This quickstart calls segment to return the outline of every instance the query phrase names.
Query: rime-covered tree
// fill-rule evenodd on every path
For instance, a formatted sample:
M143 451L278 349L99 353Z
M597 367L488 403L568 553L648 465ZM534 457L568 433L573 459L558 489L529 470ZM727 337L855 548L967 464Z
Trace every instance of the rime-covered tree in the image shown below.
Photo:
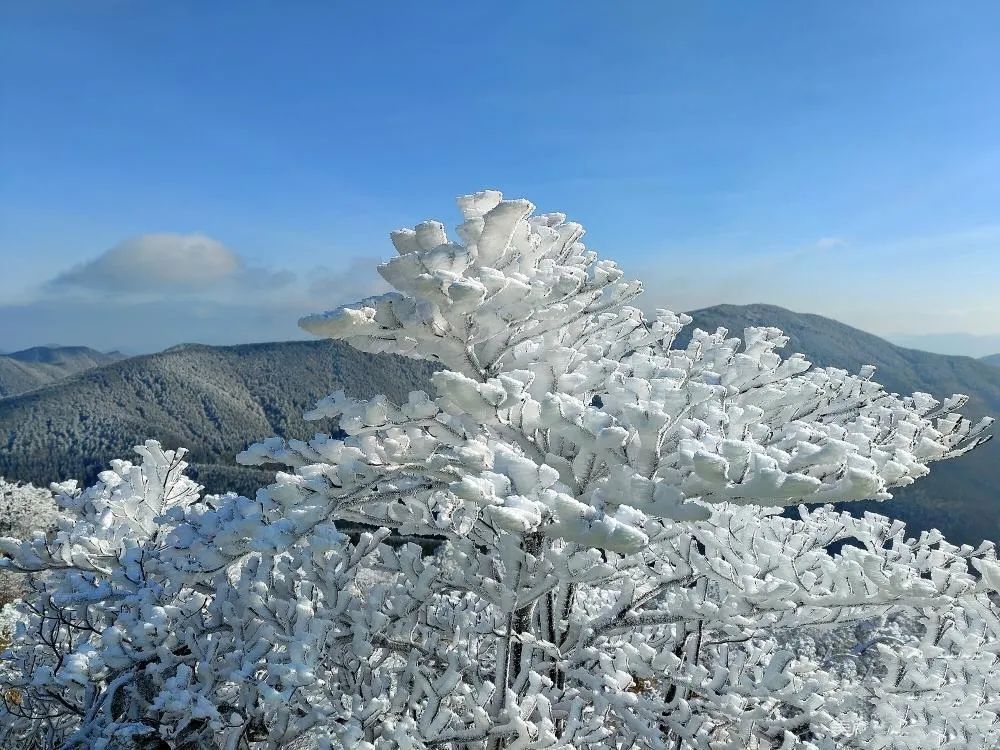
M660 310L650 319L632 306L642 287L580 243L582 229L559 214L532 215L532 204L488 191L459 199L464 218L454 242L437 221L392 234L398 255L378 270L398 291L301 321L307 330L374 352L391 352L439 362L434 395L413 392L405 404L330 395L310 415L336 418L347 437L265 441L240 454L240 462L288 468L254 497L205 497L183 474L182 455L148 442L139 465L117 462L92 488L60 498L76 518L63 521L53 540L4 544L18 568L47 571L7 662L3 735L10 746L288 748L704 748L708 750L987 747L1000 741L997 712L1000 567L992 545L955 548L933 533L907 540L902 524L874 514L855 519L826 504L889 495L927 472L928 463L963 453L981 442L988 422L972 425L956 413L963 400L889 394L863 372L813 368L801 355L778 356L785 339L775 328L750 328L740 337L697 331L685 349L671 348L687 317ZM436 554L382 543L390 531L443 538ZM337 530L337 522L361 522L379 529L353 542Z
M54 502L51 491L28 484L7 481L0 476L0 536L27 539L33 536L36 531L48 531L54 524L58 514L58 509ZM21 596L25 583L23 575L13 571L0 571L0 609ZM6 630L5 624L0 620L0 638Z

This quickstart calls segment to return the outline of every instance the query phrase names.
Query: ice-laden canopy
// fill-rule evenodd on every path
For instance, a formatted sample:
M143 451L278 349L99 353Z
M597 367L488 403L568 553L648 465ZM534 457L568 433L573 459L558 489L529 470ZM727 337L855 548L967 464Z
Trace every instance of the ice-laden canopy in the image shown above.
M632 553L648 544L646 525L656 518L677 521L706 519L715 503L779 506L891 497L888 489L909 484L926 473L929 462L960 455L982 442L989 419L974 425L956 413L967 397L957 395L940 404L926 393L903 397L884 392L869 367L854 375L840 369L812 367L800 353L782 359L776 351L788 341L776 328L749 328L741 339L697 330L685 348L671 349L674 337L691 318L660 309L651 320L632 304L643 288L579 241L584 229L559 213L533 215L533 204L486 191L458 198L464 220L452 242L441 223L432 220L391 234L398 254L378 270L397 291L301 320L302 327L316 335L345 340L359 349L433 360L445 368L433 376L436 399L417 391L401 406L380 397L366 402L337 393L321 401L308 417L336 417L349 437L341 442L319 434L311 442L268 440L239 455L246 464L282 463L296 468L296 475L283 478L283 492L299 501L316 494L334 503L338 517L422 533L465 534L474 521L513 535L534 532L592 547Z
M0 747L75 750L201 749L518 750L916 750L999 746L1000 565L992 545L954 547L932 532L907 540L902 524L874 514L859 518L804 504L880 497L926 473L929 462L962 453L983 440L986 421L974 426L954 412L964 400L887 394L863 372L811 368L801 355L777 356L785 337L772 328L747 329L742 339L696 331L686 348L670 348L686 318L662 310L648 321L632 304L641 286L579 243L582 229L558 214L531 216L532 205L485 192L459 199L465 217L454 243L436 221L393 234L399 255L379 270L399 291L302 321L308 330L369 350L432 359L444 368L434 375L435 396L414 392L403 405L331 395L310 416L337 418L346 439L266 440L241 454L241 462L291 467L253 497L207 496L185 474L184 455L151 441L137 449L142 463L116 461L90 489L63 488L57 530L25 542L0 539L0 567L40 573L20 609L18 636L0 664ZM445 538L436 552L383 543L392 529ZM381 527L352 541L335 526L343 520ZM797 519L781 512L799 503Z

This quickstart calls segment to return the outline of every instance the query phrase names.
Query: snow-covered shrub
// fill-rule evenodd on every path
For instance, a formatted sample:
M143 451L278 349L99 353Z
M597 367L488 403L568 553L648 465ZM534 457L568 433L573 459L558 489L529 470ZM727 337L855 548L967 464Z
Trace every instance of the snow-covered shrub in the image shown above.
M999 565L992 545L954 547L933 533L907 540L902 524L874 514L855 519L826 505L835 501L882 497L925 474L928 463L960 454L980 443L987 421L974 426L955 412L964 400L888 394L863 372L814 368L800 355L778 356L785 339L777 329L697 332L683 350L671 346L686 317L660 310L650 320L631 304L642 287L582 245L580 226L490 191L459 199L464 219L453 242L436 221L392 234L398 255L379 270L398 291L301 321L305 329L371 350L438 361L434 396L413 392L405 404L330 395L310 415L337 418L347 437L265 441L240 454L240 462L288 469L254 497L205 497L183 473L183 455L147 442L137 464L116 462L94 487L60 498L71 513L51 540L2 544L19 569L49 571L29 602L0 687L7 699L0 734L8 747L123 748L554 748L787 749L990 747L998 744ZM444 537L436 552L382 543L390 533ZM367 523L380 529L352 543L336 523ZM863 660L863 669L843 667L845 649Z
M22 483L10 482L0 476L0 534L6 537L29 537L37 530L50 528L55 524L59 511L49 490Z
M35 531L46 531L53 526L59 512L50 491L27 484L9 482L0 476L0 536L27 539L33 536ZM18 598L24 589L25 584L24 575L13 571L0 570L0 608ZM0 633L7 632L4 618L0 617Z

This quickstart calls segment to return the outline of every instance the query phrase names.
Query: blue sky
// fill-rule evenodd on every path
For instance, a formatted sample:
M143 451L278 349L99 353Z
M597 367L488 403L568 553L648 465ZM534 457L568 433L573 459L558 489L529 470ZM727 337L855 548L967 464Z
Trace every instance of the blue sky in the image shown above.
M294 337L296 316L379 290L373 264L391 253L387 231L431 217L456 224L453 196L489 186L530 199L543 210L563 210L588 228L587 243L648 282L647 305L687 309L721 303L767 302L830 316L904 343L951 353L987 354L1000 348L1000 4L989 2L778 3L606 2L476 4L268 2L217 3L98 0L82 3L10 0L0 8L0 350L58 341L143 352L183 341L226 343Z

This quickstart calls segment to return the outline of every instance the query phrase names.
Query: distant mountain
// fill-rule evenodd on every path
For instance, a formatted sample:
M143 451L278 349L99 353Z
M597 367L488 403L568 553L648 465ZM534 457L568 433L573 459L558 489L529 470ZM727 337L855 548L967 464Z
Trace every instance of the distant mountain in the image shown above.
M396 357L375 357L338 342L306 341L222 347L191 345L158 354L135 357L105 365L21 395L0 400L0 476L43 484L58 478L76 478L90 483L112 458L129 458L134 445L147 438L156 438L169 447L189 447L201 481L212 491L234 490L251 493L268 478L258 471L234 466L234 456L250 443L275 434L301 438L332 429L329 423L306 423L301 415L320 398L340 388L362 398L383 392L395 399L403 399L410 390L429 387L430 365Z
M977 358L982 358L1000 350L1000 334L973 334L962 332L941 332L918 334L896 333L887 335L896 344L903 347L957 356L965 355Z
M124 359L125 355L118 352L104 353L82 346L41 346L0 355L0 398L22 393L90 369Z
M874 364L878 368L875 379L890 391L908 394L914 391L925 391L937 396L960 392L968 394L971 399L966 411L980 415L990 414L1000 416L1000 379L997 372L983 361L964 356L944 355L900 347L869 333L818 315L793 312L773 305L754 304L750 305L721 305L690 312L694 322L680 334L677 345L685 345L695 327L710 331L723 326L734 335L742 335L744 328L754 326L771 326L779 328L790 338L783 355L801 351L814 365L839 367L854 371L866 364Z
M19 396L0 400L0 476L43 483L66 477L91 481L110 459L129 456L133 445L148 437L190 448L199 480L211 491L235 490L247 494L270 479L268 473L235 466L233 457L249 443L274 434L302 438L336 427L328 422L306 423L300 415L319 398L339 388L362 398L381 392L400 401L410 389L428 389L432 366L412 360L363 354L339 342L307 341L226 347L187 345L98 367ZM738 335L748 326L770 325L782 328L791 339L783 354L802 352L815 364L856 370L866 363L878 366L876 379L892 392L926 391L939 397L961 392L973 397L965 411L969 416L1000 415L1000 368L972 358L932 354L903 348L832 320L765 305L733 306L725 305L691 312L695 322L683 332L679 344L685 344L695 326L712 331L721 326ZM977 543L984 538L1000 540L1000 439L966 456L933 466L931 475L884 503L850 504L854 511L870 509L908 521L913 532L936 526L953 542Z
M1000 367L1000 353L996 354L990 355L982 357L980 361L984 362L992 366Z
M771 305L756 304L743 306L722 305L690 312L694 322L679 336L678 344L686 344L695 326L712 332L720 326L739 336L746 327L770 325L781 329L790 338L783 355L801 352L817 366L834 366L856 372L863 364L873 364L878 368L874 378L889 391L906 394L921 390L939 398L959 392L971 396L963 411L968 417L1000 416L1000 368L970 357L935 354L896 346L874 335L818 315L797 313ZM937 527L953 542L977 543L984 538L1000 541L1000 437L961 458L932 465L930 475L917 481L913 486L896 491L894 500L854 505L905 520L914 529Z

